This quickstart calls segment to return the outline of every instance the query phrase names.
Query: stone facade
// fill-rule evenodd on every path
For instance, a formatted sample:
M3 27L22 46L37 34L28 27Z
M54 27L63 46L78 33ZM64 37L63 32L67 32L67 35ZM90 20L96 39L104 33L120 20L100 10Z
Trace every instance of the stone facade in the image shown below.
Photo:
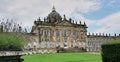
M109 42L115 40L120 40L120 35L116 35L116 34L113 36L112 36L109 34L110 35L106 34L102 33L104 34L99 33L98 35L98 33L94 34L95 33L90 34L90 32L88 36L87 34L87 40L86 38L87 42L86 41L87 49L86 47L87 51L92 52L101 52L101 45L106 42Z
M41 20L39 17L38 19L34 21L34 26L32 26L32 30L30 34L28 34L28 42L26 49L41 51L43 50L43 51L47 49L50 49L54 51L56 50L54 49L58 50L55 48L79 48L86 49L88 51L95 52L99 52L101 48L101 44L107 41L116 40L116 39L118 40L119 39L120 41L120 36L111 36L103 35L103 37L100 33L100 35L95 34L97 35L92 34L94 35L87 35L87 26L85 22L83 23L81 23L81 21L78 23L73 21L70 17L69 21L64 14L64 16L62 19L61 15L57 12L56 11L54 7L53 6L52 12L49 14L48 14L47 18L44 18L44 20Z
M78 23L74 23L72 19L71 18L68 20L67 21L65 14L63 19L62 17L61 17L59 13L58 14L53 6L53 8L52 12L42 21L39 17L38 19L34 21L34 27L33 25L32 30L29 38L31 39L28 39L33 41L31 42L30 40L28 43L28 47L31 48L39 49L48 48L71 48L78 47L82 47L81 44L81 43L85 43L86 41L87 33L86 35L87 31L87 27L84 21L83 25L80 21L79 25Z

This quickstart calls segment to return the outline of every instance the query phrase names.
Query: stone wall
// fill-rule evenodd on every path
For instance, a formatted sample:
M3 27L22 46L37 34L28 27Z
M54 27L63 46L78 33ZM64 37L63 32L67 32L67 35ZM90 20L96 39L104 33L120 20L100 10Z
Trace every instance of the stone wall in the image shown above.
M116 35L116 34L113 36L112 37L109 33L109 36L108 34L104 35L106 34L102 34L100 33L95 35L94 32L91 36L90 33L87 37L86 44L87 48L86 48L88 52L101 52L101 46L103 43L115 40L120 40L120 35Z
M21 51L0 51L0 62L23 62L25 60L21 58L21 56L27 54L29 52Z

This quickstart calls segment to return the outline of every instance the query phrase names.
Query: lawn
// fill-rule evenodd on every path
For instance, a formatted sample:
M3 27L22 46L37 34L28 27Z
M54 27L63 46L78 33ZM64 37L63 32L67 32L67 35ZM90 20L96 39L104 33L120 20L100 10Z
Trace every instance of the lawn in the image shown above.
M102 62L101 55L100 54L96 54L84 53L58 53L54 54L40 54L28 55L21 57L24 58L24 62Z

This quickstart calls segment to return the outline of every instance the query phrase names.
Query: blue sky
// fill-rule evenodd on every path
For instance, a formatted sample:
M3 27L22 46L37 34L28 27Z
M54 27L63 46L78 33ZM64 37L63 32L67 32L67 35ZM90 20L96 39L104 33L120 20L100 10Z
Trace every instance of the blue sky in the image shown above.
M46 18L51 11L52 9L53 4L56 8L56 11L63 17L64 13L66 15L67 19L71 18L79 23L80 19L82 22L83 23L85 21L88 27L88 32L95 33L112 33L110 34L118 33L119 35L120 31L120 0L1 0L0 5L0 19L5 18L12 19L19 23L22 23L23 25L31 27L33 24L34 20L35 20L39 17L41 17L42 20L45 16Z

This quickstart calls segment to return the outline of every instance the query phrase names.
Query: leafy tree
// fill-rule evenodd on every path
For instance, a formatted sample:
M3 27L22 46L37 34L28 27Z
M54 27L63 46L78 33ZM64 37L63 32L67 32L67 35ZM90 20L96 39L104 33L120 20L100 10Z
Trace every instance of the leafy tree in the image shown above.
M25 40L25 33L21 25L14 22L15 21L10 21L7 19L6 21L4 20L3 19L0 23L0 50L5 51L3 50L7 50L8 51L9 50L11 51L16 50L14 51L22 50L24 48Z

